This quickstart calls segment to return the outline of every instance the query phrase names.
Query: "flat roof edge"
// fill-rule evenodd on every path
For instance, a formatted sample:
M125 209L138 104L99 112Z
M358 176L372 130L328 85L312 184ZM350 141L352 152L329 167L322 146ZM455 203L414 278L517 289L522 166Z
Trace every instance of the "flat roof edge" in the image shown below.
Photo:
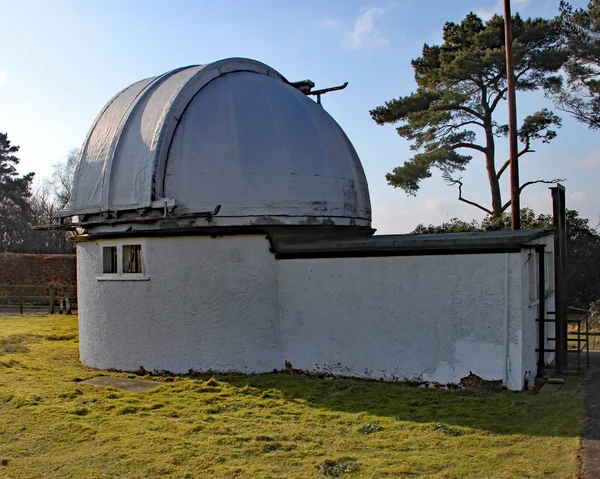
M387 235L341 239L333 239L306 240L290 237L271 237L271 248L277 259L322 258L347 257L366 257L430 255L475 254L517 252L524 248L530 248L537 245L531 243L540 238L553 235L552 229L542 229L538 230L528 230L492 232L462 233L434 234Z

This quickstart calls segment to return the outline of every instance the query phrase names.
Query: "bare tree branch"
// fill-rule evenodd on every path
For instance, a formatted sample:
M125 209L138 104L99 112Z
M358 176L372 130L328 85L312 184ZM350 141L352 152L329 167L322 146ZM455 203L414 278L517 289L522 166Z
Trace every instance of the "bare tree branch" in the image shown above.
M483 153L486 153L486 148L483 147L483 146L471 143L457 143L453 145L452 144L452 149L461 148L467 148L474 149Z
M497 96L492 103L490 107L490 111L494 111L498 104L502 99L507 91L507 88L505 88L499 91Z
M462 197L462 188L463 184L461 178L455 179L451 178L448 174L444 177L447 181L453 185L458 185L458 189L459 193L458 196L458 200L478 208L490 215L494 215L492 211L477 203L466 199Z
M527 182L521 185L519 189L519 193L520 193L528 186L539 183L548 184L554 184L562 182L566 181L565 180L564 178L555 178L557 179L549 180L536 180Z
M520 157L525 154L528 153L532 153L536 151L531 149L530 148L530 140L528 139L527 138L526 145L522 150L518 152L518 157ZM497 177L498 179L510 164L510 159L507 159L497 173Z
M498 171L497 174L497 178L501 178L500 177L502 174L510 164L510 159L509 159L505 161L505 162L502 166Z
M519 194L528 186L535 184L541 183L546 184L555 184L566 181L562 178L555 178L557 179L549 180L535 180L526 182L521 185L519 189ZM511 200L508 200L503 206L501 211L503 212L510 207L511 203Z
M465 121L461 123L454 124L450 124L440 129L440 132L444 135L470 124L474 124L479 126L483 128L484 127L483 123L473 120L469 120L471 121Z
M477 118L483 122L484 120L485 122L485 116L479 113L475 110L466 106L462 105L461 105L456 108L470 114L471 115Z

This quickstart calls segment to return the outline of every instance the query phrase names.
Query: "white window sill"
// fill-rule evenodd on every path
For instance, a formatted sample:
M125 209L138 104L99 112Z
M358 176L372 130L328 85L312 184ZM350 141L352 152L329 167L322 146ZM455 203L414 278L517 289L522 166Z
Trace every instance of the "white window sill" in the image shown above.
M135 274L123 274L121 275L107 275L96 277L96 281L149 281L151 277Z

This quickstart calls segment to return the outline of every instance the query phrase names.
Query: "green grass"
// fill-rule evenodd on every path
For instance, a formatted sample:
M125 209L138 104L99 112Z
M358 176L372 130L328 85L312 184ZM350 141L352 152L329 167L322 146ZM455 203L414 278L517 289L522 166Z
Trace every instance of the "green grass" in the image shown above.
M136 377L130 374L91 370L78 363L76 318L64 316L0 316L0 477L5 478L210 478L318 478L322 477L367 478L578 478L580 439L583 422L582 400L580 394L540 395L508 392L446 391L348 379L315 379L292 374L243 376L237 375L156 378L162 386L142 393L129 393L110 388L83 384L79 381L99 375Z

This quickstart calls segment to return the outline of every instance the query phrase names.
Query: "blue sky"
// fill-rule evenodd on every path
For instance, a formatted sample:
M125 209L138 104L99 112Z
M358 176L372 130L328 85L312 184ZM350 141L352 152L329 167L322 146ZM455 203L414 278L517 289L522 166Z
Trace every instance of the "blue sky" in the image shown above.
M369 110L393 98L410 94L415 88L410 60L420 55L423 43L440 43L444 22L459 21L471 10L485 18L502 11L501 0L386 0L371 2L352 0L306 0L302 2L282 0L163 1L83 0L59 1L0 0L4 20L0 35L0 131L7 132L12 143L21 146L19 172L35 171L38 177L49 176L52 164L64 158L69 150L80 145L97 113L116 92L136 81L184 65L205 63L232 56L250 57L268 64L291 80L312 79L320 89L349 81L348 89L322 97L324 106L352 139L364 166L370 186L374 225L380 233L409 233L418 223L438 223L454 216L467 220L481 217L479 211L456 200L456 191L443 182L438 174L424 182L416 199L386 184L385 174L411 156L408 143L397 135L393 126L378 127L370 118ZM600 132L591 132L563 114L563 129L550 145L536 145L536 152L521 159L521 180L565 177L569 206L597 223L600 215L600 191L597 186L600 173ZM489 204L489 193L482 158L475 157L464 178L464 197ZM525 16L554 16L560 0L512 0L513 10ZM547 185L535 185L523 193L522 204L547 213L551 207ZM518 118L550 104L540 93L518 96ZM507 141L499 145L498 157L508 157ZM587 0L572 0L573 6L584 6Z

